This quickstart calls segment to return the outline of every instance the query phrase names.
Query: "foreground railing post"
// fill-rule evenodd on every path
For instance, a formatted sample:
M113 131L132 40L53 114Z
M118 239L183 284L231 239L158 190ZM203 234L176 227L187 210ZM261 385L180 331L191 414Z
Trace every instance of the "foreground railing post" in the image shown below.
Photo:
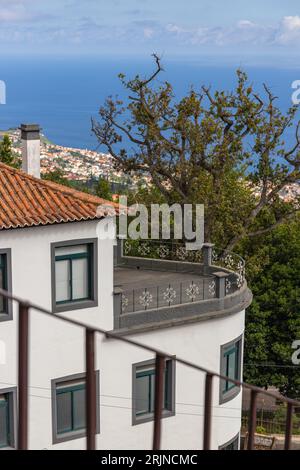
M293 409L293 405L290 403L288 403L287 409L286 424L285 439L284 450L290 450L291 448L292 429Z
M19 304L19 318L18 341L18 441L17 446L19 450L27 450L28 446L28 372L29 350L29 307L25 304Z
M211 429L212 407L212 391L213 379L213 375L207 372L205 382L205 396L204 415L203 446L203 450L210 450L211 440Z
M90 329L86 329L86 416L87 450L96 450L96 417L97 413L96 384L95 359L95 332Z
M256 430L257 412L257 400L258 392L255 390L251 390L250 411L249 421L248 426L249 426L248 431L248 442L247 449L249 450L253 450L254 446L254 434Z
M163 388L165 364L165 358L157 353L156 357L155 384L155 399L154 422L153 445L153 450L160 450L161 436L161 423L163 404Z

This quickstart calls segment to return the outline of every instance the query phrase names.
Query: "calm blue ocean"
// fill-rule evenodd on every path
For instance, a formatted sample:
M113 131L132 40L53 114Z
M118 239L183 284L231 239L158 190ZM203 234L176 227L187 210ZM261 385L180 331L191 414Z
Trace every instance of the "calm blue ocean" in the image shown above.
M96 149L97 143L90 130L90 118L97 115L97 111L106 96L118 94L123 99L124 93L117 76L120 71L131 77L138 73L146 74L153 69L151 59L146 62L131 59L83 58L32 58L13 57L0 59L0 80L6 81L7 93L7 105L0 105L0 130L18 126L23 122L39 123L50 140L58 144L67 146ZM196 63L178 63L164 60L165 71L160 79L172 81L176 94L179 98L193 85L196 90L204 84L220 89L231 89L235 82L235 67L204 66ZM280 63L277 68L248 67L244 68L250 79L260 91L262 82L267 83L275 94L280 97L279 104L284 110L291 104L292 82L300 78L300 69L280 69Z

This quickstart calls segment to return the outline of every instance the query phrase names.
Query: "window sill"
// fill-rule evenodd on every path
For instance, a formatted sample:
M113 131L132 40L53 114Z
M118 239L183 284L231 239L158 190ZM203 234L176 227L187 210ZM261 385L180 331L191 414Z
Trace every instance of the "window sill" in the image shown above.
M53 444L57 444L69 441L86 437L86 431L84 430L78 430L80 431L75 431L59 434L55 435L53 438Z
M133 426L146 423L149 422L153 422L154 420L154 414L150 413L152 414L146 414L139 417L135 416L133 416L132 426ZM164 410L162 413L162 419L172 417L176 416L175 415L175 411Z
M86 300L82 301L74 302L69 302L61 304L55 304L52 309L53 314L54 313L58 313L71 311L83 309L93 308L98 306L98 302L95 300Z
M0 322L10 321L14 319L13 318L11 314L7 313L0 313Z

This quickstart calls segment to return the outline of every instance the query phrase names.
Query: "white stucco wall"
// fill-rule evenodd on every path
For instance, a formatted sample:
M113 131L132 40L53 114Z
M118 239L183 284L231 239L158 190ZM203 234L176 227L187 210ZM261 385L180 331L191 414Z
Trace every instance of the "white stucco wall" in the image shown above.
M123 343L107 340L102 346L99 356L102 360L101 374L102 378L101 385L101 425L102 435L100 439L100 448L111 448L120 449L151 448L153 423L148 423L131 426L131 412L132 364L151 359L151 355ZM216 372L220 370L220 346L240 336L244 329L244 311L228 317L184 326L158 330L133 336L135 340L153 346ZM163 419L163 429L162 448L171 449L201 449L203 436L204 374L176 363L176 416ZM214 403L212 437L212 448L217 448L231 439L239 432L241 424L241 394L223 405L219 405L219 380L214 381Z
M30 396L30 446L34 448L45 448L52 442L51 425L51 415L47 412L51 409L50 392L50 380L56 378L84 371L84 356L83 333L79 328L70 327L67 323L54 320L32 310L30 314ZM47 309L51 310L51 243L71 240L97 238L97 224L102 222L92 221L5 231L0 232L0 249L11 249L12 265L12 289L14 294L30 301ZM113 279L113 242L109 240L98 240L98 307L61 313L63 315L109 330L113 328L113 297L112 293ZM15 386L17 378L16 366L17 362L16 351L17 323L18 317L16 305L13 307L13 321L0 322L0 340L5 345L6 353L6 362L0 366L0 389Z
M80 329L32 311L30 330L30 433L29 444L31 449L79 449L85 447L85 439L80 439L52 445L51 379L84 372L84 336ZM132 364L151 359L151 354L114 340L108 340L98 336L97 341L97 367L100 371L100 422L101 434L96 438L100 449L124 449L151 448L153 422L132 426L131 396L132 392ZM0 232L0 248L12 248L13 293L49 309L51 308L51 280L50 243L81 238L95 238L97 222L88 222ZM220 368L220 346L240 336L244 330L244 311L227 317L134 335L134 339L166 351L217 372ZM163 436L162 447L170 449L196 449L202 447L204 377L201 373L177 364L176 369L176 416L163 419ZM111 241L99 241L99 273L98 277L99 307L69 312L68 316L108 330L113 329L113 245ZM241 394L224 405L219 406L219 384L215 380L214 389L213 449L235 437L240 429ZM0 322L0 340L6 344L6 363L0 366L0 389L16 385L16 337L17 313L14 307L14 321Z

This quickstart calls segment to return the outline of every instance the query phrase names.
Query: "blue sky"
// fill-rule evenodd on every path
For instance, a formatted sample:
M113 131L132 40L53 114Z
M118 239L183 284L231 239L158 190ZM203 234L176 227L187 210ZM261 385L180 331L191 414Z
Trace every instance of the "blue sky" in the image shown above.
M300 0L59 0L0 0L0 53L23 53L85 54L96 53L117 56L143 56L154 51L169 57L204 58L208 60L213 57L232 58L236 60L244 59L251 62L276 63L280 60L295 65L295 59L300 58Z

